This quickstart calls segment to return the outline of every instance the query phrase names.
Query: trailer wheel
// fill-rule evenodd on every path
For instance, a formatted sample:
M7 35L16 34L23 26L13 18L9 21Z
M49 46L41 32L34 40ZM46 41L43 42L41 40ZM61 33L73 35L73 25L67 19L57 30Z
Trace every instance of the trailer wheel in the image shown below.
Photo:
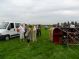
M6 35L5 40L9 40L10 38L11 37L7 36Z

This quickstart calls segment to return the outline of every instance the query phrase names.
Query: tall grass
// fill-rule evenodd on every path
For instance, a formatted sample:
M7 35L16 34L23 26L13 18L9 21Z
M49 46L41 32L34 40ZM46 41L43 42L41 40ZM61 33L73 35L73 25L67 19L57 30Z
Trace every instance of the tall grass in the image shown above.
M52 42L51 44L48 36L48 30L46 30L42 29L42 36L37 38L37 42L32 43L34 42L30 42L30 43L29 47L28 44L25 40L25 42L20 42L19 38L14 38L8 41L0 41L0 59L79 59L79 46L74 46L67 48L69 47L65 47L58 45L54 45Z

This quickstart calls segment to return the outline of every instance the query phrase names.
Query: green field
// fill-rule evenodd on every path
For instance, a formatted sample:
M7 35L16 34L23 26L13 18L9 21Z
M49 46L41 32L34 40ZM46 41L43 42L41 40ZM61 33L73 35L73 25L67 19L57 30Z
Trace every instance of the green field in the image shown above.
M33 43L34 42L30 42L30 43L29 47L28 44L25 40L25 42L21 42L20 43L19 38L14 38L8 41L0 41L0 59L79 59L79 46L75 46L65 47L57 45L55 45L52 43L50 43L50 41L48 37L48 30L46 30L42 29L42 36L38 38L38 41Z

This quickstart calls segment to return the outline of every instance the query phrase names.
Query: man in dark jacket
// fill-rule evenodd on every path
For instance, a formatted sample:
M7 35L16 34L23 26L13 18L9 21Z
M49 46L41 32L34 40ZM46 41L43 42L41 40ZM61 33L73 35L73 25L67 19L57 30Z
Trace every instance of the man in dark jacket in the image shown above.
M37 36L41 36L41 25L38 25L37 28Z

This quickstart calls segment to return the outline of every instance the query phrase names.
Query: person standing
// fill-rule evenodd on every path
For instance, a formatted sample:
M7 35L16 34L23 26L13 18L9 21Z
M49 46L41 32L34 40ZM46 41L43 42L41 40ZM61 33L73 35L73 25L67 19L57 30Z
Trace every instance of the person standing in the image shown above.
M54 27L52 25L49 30L49 37L51 42L53 42L53 33Z
M24 42L24 34L25 30L22 24L21 24L19 28L17 29L19 29L20 37L20 41L22 41L23 40Z
M41 26L39 24L37 27L37 35L38 37L41 36Z
M26 39L26 35L25 35L27 32L28 27L26 23L25 26L24 38Z
M29 26L26 33L26 37L28 44L32 39L32 26L30 24Z
M36 26L33 26L32 34L33 40L33 42L38 40L36 40L36 35L37 31Z

